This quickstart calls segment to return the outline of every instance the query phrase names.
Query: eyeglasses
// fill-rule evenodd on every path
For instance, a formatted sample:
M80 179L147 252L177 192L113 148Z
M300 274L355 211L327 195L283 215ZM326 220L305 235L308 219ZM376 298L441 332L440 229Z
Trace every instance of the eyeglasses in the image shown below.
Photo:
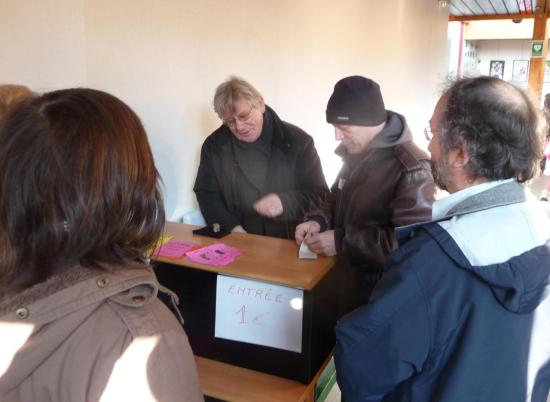
M424 129L424 133L426 140L430 141L433 139L435 132L433 131L432 130L430 126L426 126Z
M237 121L241 122L242 123L246 123L250 121L252 117L252 112L255 106L251 106L248 112L235 117L227 120L224 120L224 124L226 124L229 128L233 129L236 127Z

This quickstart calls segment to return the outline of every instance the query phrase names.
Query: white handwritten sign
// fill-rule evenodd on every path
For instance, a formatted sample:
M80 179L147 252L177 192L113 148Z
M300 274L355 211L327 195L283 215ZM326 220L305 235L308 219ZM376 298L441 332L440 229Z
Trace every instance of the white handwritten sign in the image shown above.
M303 290L276 285L264 282L226 276L218 275L217 280L215 330L215 337L277 348L301 353L302 337L303 303Z

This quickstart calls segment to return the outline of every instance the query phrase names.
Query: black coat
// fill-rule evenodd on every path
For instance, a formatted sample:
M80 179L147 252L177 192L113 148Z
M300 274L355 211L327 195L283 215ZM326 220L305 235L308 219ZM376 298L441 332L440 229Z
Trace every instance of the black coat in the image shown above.
M298 127L281 120L272 109L266 107L266 113L271 114L273 123L272 142L267 167L267 177L261 196L275 192L281 199L284 211L282 215L274 219L261 217L255 213L250 205L242 205L237 190L237 181L245 178L235 155L231 131L223 124L206 139L201 149L201 158L194 189L201 211L208 224L219 223L222 229L230 230L238 225L242 225L247 232L245 214L255 214L255 218L263 221L264 232L252 231L252 233L291 239L294 235L296 224L302 222L305 212L320 205L328 191L318 155L312 138Z

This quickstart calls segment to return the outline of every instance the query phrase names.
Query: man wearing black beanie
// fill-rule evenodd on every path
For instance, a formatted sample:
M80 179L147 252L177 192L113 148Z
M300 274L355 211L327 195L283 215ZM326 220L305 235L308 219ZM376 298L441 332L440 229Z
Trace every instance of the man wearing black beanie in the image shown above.
M411 133L403 116L391 111L386 110L379 85L372 80L359 76L351 76L338 81L328 102L326 113L327 122L334 126L336 139L341 142L335 152L342 157L344 165L331 189L330 197L322 208L310 211L305 222L297 227L295 236L298 244L304 241L314 253L326 255L337 255L338 261L335 269L339 270L339 312L343 314L368 301L371 292L382 274L385 257L398 246L393 232L395 227L430 220L435 188L430 168L429 158L413 143Z

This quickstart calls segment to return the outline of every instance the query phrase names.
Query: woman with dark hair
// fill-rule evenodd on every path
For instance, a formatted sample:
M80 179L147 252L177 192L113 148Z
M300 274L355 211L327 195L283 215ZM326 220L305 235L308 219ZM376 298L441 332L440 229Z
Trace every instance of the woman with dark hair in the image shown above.
M148 251L155 246L164 226L164 213L158 175L143 127L135 113L120 100L104 92L88 89L70 89L48 93L17 105L6 118L0 131L0 286L0 400L5 401L203 401L193 356L180 322L157 297L158 292L170 293L159 285L148 263Z

